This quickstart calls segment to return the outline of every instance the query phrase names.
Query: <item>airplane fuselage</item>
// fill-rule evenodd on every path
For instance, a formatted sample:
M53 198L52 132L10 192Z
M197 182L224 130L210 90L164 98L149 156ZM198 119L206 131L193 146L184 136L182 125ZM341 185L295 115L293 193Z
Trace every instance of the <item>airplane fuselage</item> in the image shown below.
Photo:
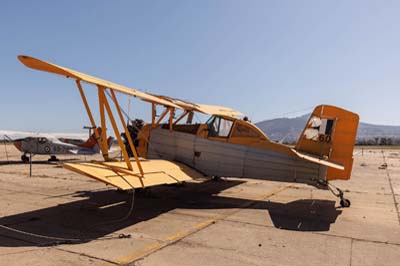
M47 138L41 137L33 138L32 136L27 138L18 140L14 142L15 146L22 152L26 153L41 154L70 154L72 149L76 149L78 147L70 144L56 143L53 142Z
M228 143L227 141L220 141L199 137L194 134L172 131L159 127L151 130L148 142L147 158L152 159L166 159L184 163L193 168L208 176L243 177L276 181L306 183L312 185L316 185L320 180L325 181L327 167L301 159L289 152L245 145Z

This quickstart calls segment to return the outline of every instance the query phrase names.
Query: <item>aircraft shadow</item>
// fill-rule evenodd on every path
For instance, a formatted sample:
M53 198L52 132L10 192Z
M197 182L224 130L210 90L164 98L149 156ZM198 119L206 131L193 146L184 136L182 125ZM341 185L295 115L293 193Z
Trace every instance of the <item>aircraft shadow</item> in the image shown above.
M262 203L266 205L265 207L268 211L274 226L280 229L299 231L329 231L331 224L335 222L337 218L342 212L340 209L335 207L335 201L327 200L319 200L304 199L291 202L285 204L272 202Z
M282 203L267 201L257 201L214 195L221 191L245 182L233 180L221 182L208 181L201 183L190 183L178 188L171 186L162 186L152 189L151 195L145 195L136 192L133 212L127 220L111 223L105 222L117 220L126 215L131 206L132 194L120 193L115 190L89 191L76 192L73 196L80 199L59 205L0 218L0 224L16 229L36 234L61 238L80 239L79 241L68 241L64 243L82 243L101 238L122 229L133 225L142 221L146 221L177 208L184 209L212 209L245 208L266 210L266 221L269 215L275 227L288 230L307 231L327 231L341 213L339 209L335 209L335 202L326 200L298 200L287 203ZM65 242L30 236L9 230L4 228L0 228L0 246L12 247L23 246L51 245ZM61 197L66 195L54 196Z

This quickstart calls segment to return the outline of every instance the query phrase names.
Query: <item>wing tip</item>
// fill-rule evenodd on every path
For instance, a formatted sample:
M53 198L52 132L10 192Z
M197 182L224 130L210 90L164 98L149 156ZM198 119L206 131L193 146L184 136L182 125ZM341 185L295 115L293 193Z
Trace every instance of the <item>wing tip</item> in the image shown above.
M18 55L17 57L19 61L22 61L20 62L24 63L24 60L30 57L26 56L27 55Z
M20 62L26 66L31 68L31 66L29 66L29 62L27 62L35 59L35 58L25 55L18 55L17 57Z

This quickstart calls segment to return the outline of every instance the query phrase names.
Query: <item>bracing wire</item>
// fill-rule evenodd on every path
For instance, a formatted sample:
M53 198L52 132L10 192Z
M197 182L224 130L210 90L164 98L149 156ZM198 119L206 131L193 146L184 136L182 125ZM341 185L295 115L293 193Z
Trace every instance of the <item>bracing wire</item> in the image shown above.
M281 113L274 113L268 116L270 117L266 119L272 119L279 118L283 116L294 114L302 112L311 111L314 107L315 106L311 106L304 108L300 109L287 112Z

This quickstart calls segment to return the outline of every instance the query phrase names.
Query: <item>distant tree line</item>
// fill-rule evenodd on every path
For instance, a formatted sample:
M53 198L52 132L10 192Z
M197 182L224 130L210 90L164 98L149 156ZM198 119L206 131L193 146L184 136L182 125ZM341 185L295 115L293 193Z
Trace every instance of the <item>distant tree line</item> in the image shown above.
M369 146L367 145L376 146L400 146L400 137L364 137L360 138L356 138L356 145L362 145ZM293 145L296 144L296 140L292 140L291 139L283 141L283 144L289 145Z
M383 146L400 145L400 137L369 137L365 138L357 138L356 143L356 145L379 145Z

